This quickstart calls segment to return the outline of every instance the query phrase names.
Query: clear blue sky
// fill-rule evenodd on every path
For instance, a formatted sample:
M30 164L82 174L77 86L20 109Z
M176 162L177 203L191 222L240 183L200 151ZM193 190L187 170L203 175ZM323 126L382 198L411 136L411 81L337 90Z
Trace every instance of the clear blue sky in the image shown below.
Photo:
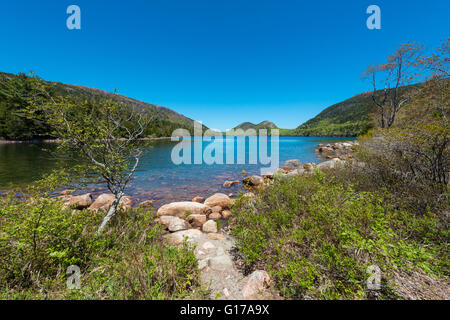
M45 1L1 0L0 5L0 71L15 73L32 70L45 79L94 87L110 91L117 87L120 93L140 100L169 107L212 128L223 129L231 128L244 121L259 122L267 119L284 128L294 128L329 106L368 89L368 84L361 81L359 75L369 64L380 61L404 41L416 41L424 43L427 48L436 47L441 39L450 36L450 0L411 1L397 0L322 1L248 0L131 0L123 1L63 0ZM371 3L381 7L382 30L368 30L366 26L366 9ZM66 25L66 8L72 4L80 5L82 17L81 30L67 30Z

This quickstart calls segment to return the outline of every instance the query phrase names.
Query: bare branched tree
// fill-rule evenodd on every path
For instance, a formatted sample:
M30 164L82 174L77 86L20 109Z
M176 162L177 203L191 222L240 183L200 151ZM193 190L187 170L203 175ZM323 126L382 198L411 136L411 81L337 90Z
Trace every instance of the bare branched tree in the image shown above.
M372 94L372 100L379 110L380 124L381 128L391 127L393 124L398 113L405 104L418 94L418 88L402 88L402 87L413 83L418 80L419 76L417 72L417 59L423 47L415 43L404 43L394 53L389 56L386 63L382 64L371 65L362 76L370 81L373 89Z
M426 57L422 57L418 60L417 64L427 71L427 80L425 83L424 90L429 99L429 112L440 112L443 121L448 121L447 116L449 112L450 78L450 37L441 42L440 47L435 50L431 56Z
M117 213L119 204L126 188L137 169L142 152L142 138L150 118L129 106L119 102L115 95L108 99L100 102L79 101L68 97L54 96L50 94L47 85L35 77L35 96L45 96L47 103L43 105L31 103L29 113L43 115L45 121L52 128L52 135L62 140L58 148L64 150L77 151L83 161L81 168L87 172L95 173L105 181L109 190L114 196L114 200L109 210L98 229L98 233L102 232L107 224Z

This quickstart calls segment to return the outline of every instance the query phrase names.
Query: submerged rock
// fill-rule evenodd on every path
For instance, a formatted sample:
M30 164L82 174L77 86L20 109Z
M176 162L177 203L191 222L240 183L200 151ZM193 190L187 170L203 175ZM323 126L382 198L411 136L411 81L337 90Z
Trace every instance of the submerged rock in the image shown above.
M234 186L234 185L239 184L239 180L234 180L236 181L225 181L223 185L223 187L227 187L228 188Z
M60 195L65 196L71 195L74 191L75 190L64 190L60 192Z
M192 202L196 202L201 203L204 199L204 197L198 196L196 198L195 196L192 200Z
M138 205L141 207L145 207L144 208L148 207L152 207L153 206L154 200L149 200L142 202Z

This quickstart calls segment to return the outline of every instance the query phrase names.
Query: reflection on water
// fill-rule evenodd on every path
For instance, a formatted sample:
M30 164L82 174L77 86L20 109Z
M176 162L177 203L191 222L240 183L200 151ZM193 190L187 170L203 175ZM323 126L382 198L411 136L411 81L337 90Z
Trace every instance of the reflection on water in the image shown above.
M135 203L146 200L154 199L157 207L164 203L172 201L190 200L196 196L208 196L214 192L235 193L239 190L241 186L235 186L231 188L223 188L222 185L225 180L234 180L242 178L242 169L248 174L260 174L260 167L268 167L268 165L252 164L226 164L221 165L191 164L185 164L175 165L171 160L172 148L178 143L167 140L158 140L152 142L142 158L134 179L125 192L133 197ZM56 146L52 144L43 144L23 143L21 144L0 144L0 188L7 188L12 184L24 184L35 180L57 167L72 165L74 161L60 160L52 157L51 152ZM279 150L280 166L285 161L291 159L298 159L303 163L320 161L314 151L318 143L331 143L341 140L350 140L350 138L298 137L279 137ZM105 186L96 185L89 190L95 194L106 192ZM246 163L249 159L248 139L246 145ZM203 142L203 151L206 146L211 142ZM235 160L237 148L234 148L235 154ZM268 150L270 156L270 144Z

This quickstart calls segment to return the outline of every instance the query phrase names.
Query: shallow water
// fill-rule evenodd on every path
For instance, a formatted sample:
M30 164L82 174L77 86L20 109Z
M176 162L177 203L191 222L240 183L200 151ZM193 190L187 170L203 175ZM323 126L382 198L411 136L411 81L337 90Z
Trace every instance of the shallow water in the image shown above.
M135 203L151 199L155 200L155 206L174 201L190 200L197 195L206 197L216 192L236 193L240 190L240 186L235 186L231 188L223 188L222 185L225 180L233 180L242 179L242 169L249 175L260 174L260 168L269 165L261 165L258 158L258 164L249 164L249 142L247 138L245 147L246 155L246 164L183 164L177 165L172 162L171 157L172 149L179 142L173 142L169 140L161 140L153 141L142 158L134 179L126 191L127 194L132 196ZM73 164L75 162L58 160L53 157L51 151L56 147L52 143L22 143L20 144L0 144L0 188L5 189L12 185L25 184L37 179L54 168ZM332 143L345 140L353 140L353 138L319 137L279 137L279 160L280 166L288 159L298 159L303 163L313 162L317 163L323 160L318 158L314 151L318 143ZM89 190L94 194L106 192L105 185L92 185ZM211 142L203 141L202 152ZM234 159L236 159L237 145L235 139ZM268 143L268 150L269 158L271 152L270 143ZM194 151L193 143L191 143L191 151ZM221 141L225 147L225 138Z

